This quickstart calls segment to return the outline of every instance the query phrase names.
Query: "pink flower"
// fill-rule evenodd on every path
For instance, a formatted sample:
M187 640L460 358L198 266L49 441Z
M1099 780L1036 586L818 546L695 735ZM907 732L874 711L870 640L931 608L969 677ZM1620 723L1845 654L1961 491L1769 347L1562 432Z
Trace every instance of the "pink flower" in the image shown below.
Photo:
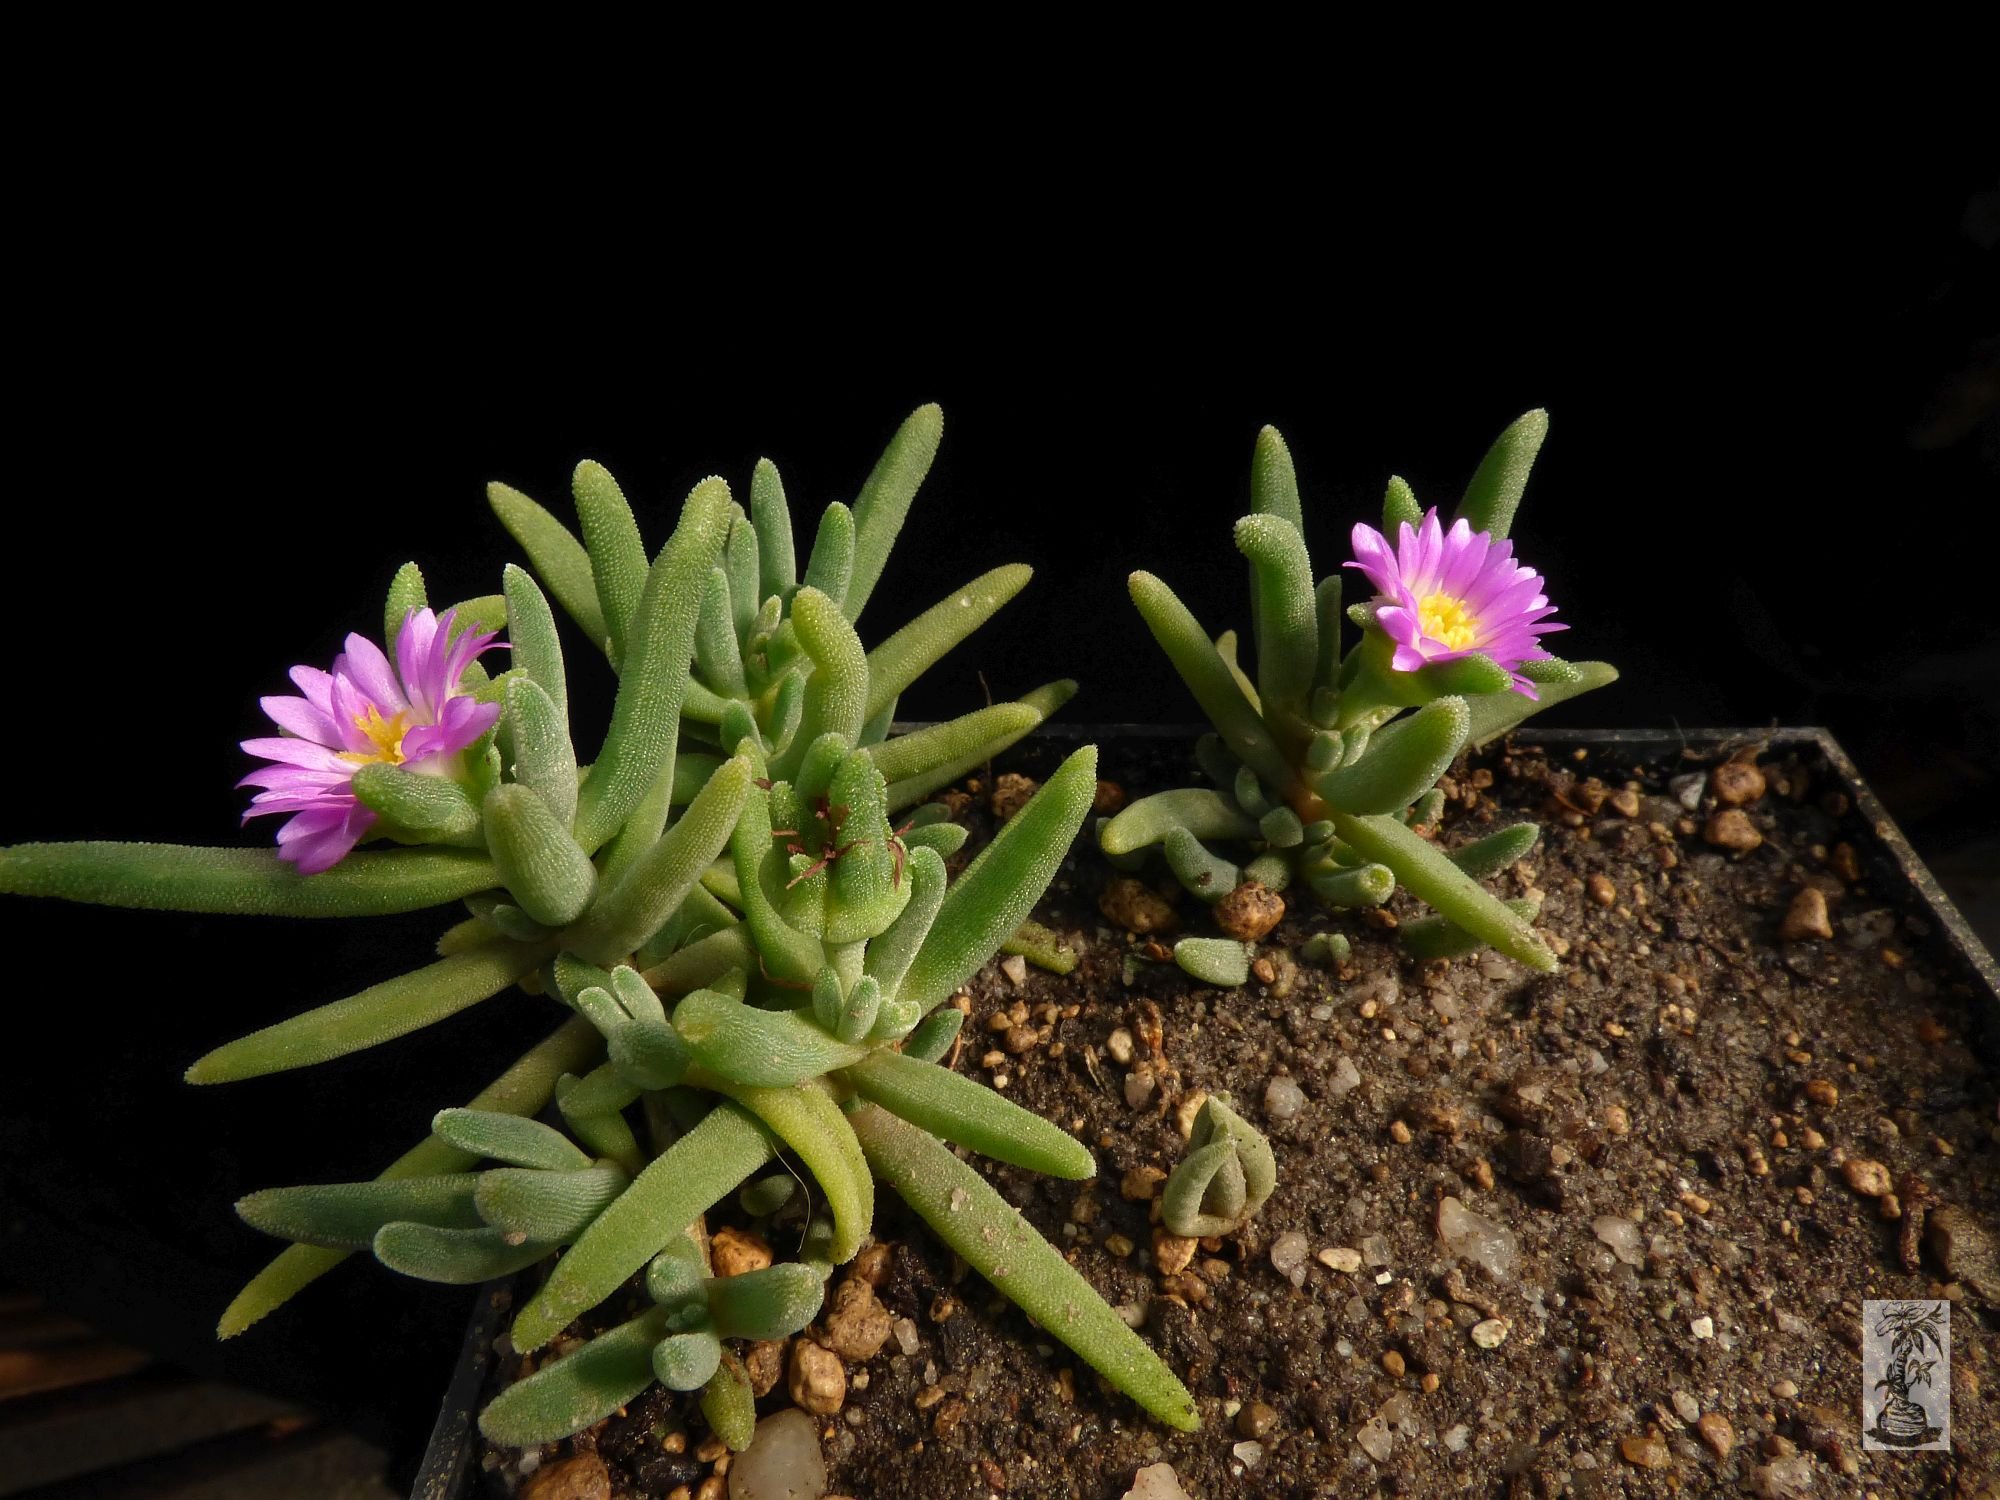
M495 643L495 633L470 626L453 639L454 610L439 617L426 607L408 613L395 641L395 667L376 644L351 633L330 672L296 665L289 674L304 696L269 696L260 705L284 733L242 742L244 751L274 764L254 770L237 785L261 787L243 818L292 813L277 835L279 854L307 875L323 872L344 857L374 824L377 815L354 796L351 779L364 764L390 764L447 776L460 768L452 758L477 741L498 720L499 705L479 703L459 692L465 668Z
M1539 697L1532 683L1517 671L1522 662L1547 658L1536 638L1568 627L1543 621L1556 612L1541 592L1540 575L1513 562L1511 541L1495 542L1489 532L1472 532L1468 522L1460 518L1445 532L1433 507L1416 528L1402 522L1394 549L1381 532L1362 524L1353 528L1352 543L1356 559L1344 565L1361 570L1377 590L1376 620L1395 646L1391 664L1397 671L1413 671L1427 664L1482 652L1513 675L1515 690L1534 700Z

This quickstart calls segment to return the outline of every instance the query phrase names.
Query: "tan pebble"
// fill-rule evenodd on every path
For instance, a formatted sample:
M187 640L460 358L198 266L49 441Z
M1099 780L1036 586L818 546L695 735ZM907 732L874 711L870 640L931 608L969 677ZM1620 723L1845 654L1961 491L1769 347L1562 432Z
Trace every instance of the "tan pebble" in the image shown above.
M1104 1242L1105 1250L1117 1257L1122 1258L1130 1255L1134 1248L1134 1242L1123 1233L1114 1233L1107 1236Z
M1686 1207L1698 1215L1706 1215L1712 1211L1712 1201L1703 1196L1690 1191L1681 1193L1679 1201Z
M1489 1349L1495 1348L1505 1341L1510 1328L1504 1319L1496 1318L1489 1318L1474 1325L1470 1332L1473 1342L1479 1347Z
M1019 1056L1033 1049L1042 1042L1042 1034L1033 1026L1017 1025L1008 1031L1002 1043L1003 1050L1013 1056Z
M1857 1193L1868 1198L1881 1198L1892 1190L1893 1182L1889 1169L1881 1162L1864 1158L1850 1157L1841 1166L1848 1185Z
M1820 1107L1829 1109L1837 1106L1839 1099L1839 1090L1830 1080L1816 1078L1808 1081L1805 1087L1805 1092L1809 1100Z
M1421 1379L1420 1384L1422 1390L1427 1394L1434 1393L1439 1389L1441 1382L1439 1375L1435 1372L1426 1372Z
M728 1277L766 1269L773 1264L773 1253L770 1246L754 1232L725 1227L715 1231L710 1242L711 1257L717 1277Z
M516 1500L609 1500L611 1493L609 1472L603 1460L594 1453L584 1453L543 1467L530 1477L516 1493Z
M1132 1034L1127 1028L1119 1027L1111 1032L1106 1043L1106 1050L1113 1060L1122 1065L1129 1064L1134 1054L1134 1039Z
M946 1436L961 1423L970 1411L969 1404L962 1398L953 1396L938 1406L933 1421L933 1432L940 1437Z
M694 1500L693 1490L687 1484L680 1484L668 1492L667 1500Z
M1609 907L1615 904L1617 897L1616 887L1610 879L1601 873L1593 873L1589 878L1587 884L1591 899L1602 907Z
M1614 1135L1624 1136L1630 1130L1630 1121L1628 1112L1624 1106L1619 1104L1611 1104L1604 1109L1604 1120L1607 1131Z
M1736 1438L1732 1424L1721 1412L1710 1411L1702 1416L1696 1424L1702 1440L1719 1458L1727 1458L1735 1446Z
M1251 966L1252 975L1261 983L1269 985L1275 983L1277 976L1277 970L1273 963L1267 958L1259 958Z
M1216 903L1212 909L1216 925L1227 936L1246 942L1257 942L1266 936L1284 916L1286 907L1282 897L1256 881L1245 881Z
M1796 1397L1799 1393L1799 1387L1790 1378L1782 1378L1770 1386L1770 1393L1776 1398L1786 1400Z
M1399 1351L1392 1349L1384 1352L1381 1358L1383 1369L1393 1378L1401 1378L1406 1372L1406 1360Z
M1628 1436L1620 1439L1619 1444L1621 1455L1627 1462L1642 1468L1660 1468L1667 1464L1669 1457L1667 1444L1657 1433L1640 1437Z
M1611 794L1609 801L1614 810L1627 819L1637 819L1641 812L1641 805L1638 793L1633 788L1623 788Z
M1752 758L1732 759L1710 772L1709 787L1719 802L1729 807L1739 807L1753 802L1765 795L1767 788L1766 779Z
M1826 1144L1826 1139L1816 1128L1807 1127L1802 1130L1801 1137L1801 1143L1805 1149L1817 1151L1824 1148ZM1833 1101L1837 1104L1837 1092Z
M873 1286L862 1276L851 1274L839 1284L832 1300L832 1311L824 1318L822 1339L828 1347L847 1361L864 1361L873 1357L890 1336L894 1320L876 1297Z
M788 1387L794 1403L815 1416L831 1416L839 1411L845 1399L847 1384L846 1373L838 1355L812 1340L801 1338L793 1346L789 1370Z
M859 1252L854 1262L854 1274L859 1275L871 1285L878 1288L885 1284L890 1275L892 1246L880 1241L869 1244Z
M998 775L989 799L989 806L997 819L1004 821L1016 814L1034 794L1039 785L1032 778L1009 772Z
M1702 837L1710 845L1739 853L1746 853L1759 847L1763 841L1763 836L1749 816L1739 808L1727 808L1711 815L1703 829Z
M1780 937L1786 941L1801 941L1808 938L1831 939L1833 935L1825 895L1815 887L1808 886L1801 889L1793 898L1780 925Z
M1100 779L1097 783L1093 798L1092 809L1095 814L1101 816L1112 816L1125 805L1126 797L1124 790L1118 783Z
M1461 1169L1461 1173L1469 1181L1483 1190L1491 1190L1496 1182L1490 1162L1483 1158L1474 1158Z
M1260 1401L1254 1401L1243 1406L1236 1414L1235 1425L1237 1432L1244 1438L1254 1440L1261 1439L1273 1430L1278 1420L1278 1413L1272 1406Z
M1835 845L1831 852L1829 863L1835 874L1848 884L1853 884L1861 878L1861 871L1857 853L1851 844L1842 842Z
M1320 1261L1334 1271L1350 1274L1358 1274L1362 1265L1361 1253L1356 1249L1344 1247L1335 1247L1320 1250L1316 1256Z
M929 1385L920 1390L913 1399L913 1405L919 1410L928 1410L942 1401L946 1395L944 1388L938 1385Z
M988 1015L984 1023L987 1030L998 1033L1007 1031L1013 1027L1014 1022L1010 1014L1004 1009L999 1009Z
M1120 1190L1123 1197L1133 1201L1146 1201L1152 1198L1167 1174L1158 1168L1146 1164L1128 1169L1121 1178Z
M675 1431L667 1434L662 1440L662 1450L669 1454L679 1454L686 1451L687 1445L687 1438L685 1432Z
M1023 986L1028 978L1027 960L1024 956L1016 954L1006 956L1000 960L998 965L1002 972L1016 988Z
M786 1363L787 1341L781 1339L756 1341L750 1345L744 1356L744 1364L754 1395L760 1399L774 1389L783 1378Z
M1195 1089L1183 1095L1176 1104L1174 1112L1177 1129L1184 1140L1191 1137L1196 1121L1209 1096L1207 1089Z
M696 1450L695 1457L702 1463L713 1464L729 1451L725 1442L719 1437L712 1434L703 1440Z
M1887 1193L1880 1198L1878 1206L1880 1217L1886 1220L1894 1221L1902 1219L1902 1211L1900 1201L1895 1193Z
M1153 1239L1155 1263L1163 1274L1174 1275L1187 1269L1195 1254L1197 1243L1194 1239L1172 1234L1162 1229L1155 1229Z
M694 1500L725 1500L726 1492L726 1480L718 1474L712 1474L702 1480L694 1495Z
M1129 932L1140 935L1173 931L1178 925L1178 918L1171 904L1153 889L1137 879L1121 876L1108 881L1099 899L1099 909L1108 920Z
M1413 1138L1413 1134L1408 1124L1398 1119L1393 1121L1389 1129L1390 1136L1397 1144L1409 1144Z

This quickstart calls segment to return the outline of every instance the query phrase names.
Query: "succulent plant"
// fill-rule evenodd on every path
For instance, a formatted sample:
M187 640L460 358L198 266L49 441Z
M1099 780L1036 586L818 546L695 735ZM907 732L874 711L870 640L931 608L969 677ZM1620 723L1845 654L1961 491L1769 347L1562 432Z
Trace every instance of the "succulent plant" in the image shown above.
M1191 1239L1237 1232L1266 1202L1276 1187L1276 1160L1266 1138L1232 1109L1227 1095L1210 1095L1198 1113L1189 1140L1187 1154L1170 1174L1163 1188L1163 1220L1173 1233Z
M943 1002L1019 931L1082 825L1096 790L1094 747L1076 750L954 880L945 865L965 833L922 799L1037 724L1070 691L1067 683L907 736L887 732L896 694L1024 581L1025 569L990 574L868 653L853 628L936 441L937 414L928 407L907 422L851 513L830 507L803 584L793 585L789 534L773 472L761 466L748 522L715 478L695 486L668 541L649 564L628 506L602 469L578 470L582 542L523 497L496 490L495 503L572 616L619 671L610 725L592 765L577 764L563 649L549 601L527 570L507 568L502 594L433 614L414 565L396 575L385 614L391 651L353 635L331 671L295 670L302 697L265 700L282 734L245 745L263 760L251 813L289 814L275 851L97 842L0 848L0 892L196 912L298 916L379 915L463 901L468 915L440 936L437 961L215 1049L187 1069L200 1085L271 1074L366 1050L519 987L570 1012L549 1036L371 1182L275 1188L241 1200L245 1220L292 1243L224 1311L218 1333L238 1335L357 1249L412 1277L481 1281L562 1252L511 1327L516 1349L537 1351L644 1271L649 1308L511 1387L482 1414L483 1430L501 1444L549 1442L602 1418L653 1382L696 1389L716 1433L740 1447L751 1431L750 1387L727 1339L777 1336L815 1316L827 1272L854 1255L873 1224L875 1180L890 1184L953 1250L1158 1419L1188 1429L1198 1424L1188 1391L1090 1286L947 1142L1066 1179L1094 1176L1093 1155L1059 1128L940 1064L963 1015ZM821 1202L797 1262L730 1279L707 1276L696 1236L708 1208L735 1192L776 1196L756 1174L783 1153L812 1176ZM493 677L478 662L504 627L513 662ZM552 1104L563 1130L533 1119ZM357 851L370 838L409 846Z
M1437 782L1463 748L1496 738L1538 710L1616 680L1616 670L1601 662L1568 663L1541 650L1539 636L1556 629L1537 574L1514 563L1507 534L1548 423L1538 410L1512 423L1479 465L1449 529L1419 506L1406 482L1392 477L1384 504L1384 532L1354 527L1355 563L1377 590L1375 598L1343 608L1341 573L1314 581L1293 460L1276 428L1263 429L1252 457L1251 512L1235 525L1235 542L1250 564L1255 677L1239 663L1234 632L1212 638L1165 582L1145 571L1132 574L1129 589L1140 614L1216 730L1197 744L1197 760L1212 786L1172 790L1141 799L1096 826L1101 848L1117 866L1136 869L1154 849L1185 889L1215 904L1253 883L1276 892L1300 886L1333 909L1380 906L1400 884L1434 908L1436 914L1400 924L1401 940L1420 957L1447 957L1488 945L1534 968L1553 969L1556 959L1532 930L1533 904L1501 901L1478 883L1519 859L1537 840L1533 824L1515 825L1447 853L1424 836L1443 811ZM1183 968L1212 984L1242 983L1246 954L1227 939L1183 938L1174 953ZM1343 650L1343 619L1358 633Z

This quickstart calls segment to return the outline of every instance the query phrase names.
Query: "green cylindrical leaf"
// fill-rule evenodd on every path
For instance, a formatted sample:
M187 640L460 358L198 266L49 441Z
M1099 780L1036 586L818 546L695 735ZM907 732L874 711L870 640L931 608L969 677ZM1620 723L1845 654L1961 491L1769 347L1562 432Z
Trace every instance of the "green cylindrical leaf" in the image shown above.
M739 924L709 934L673 953L670 957L643 970L646 982L660 994L682 994L711 985L732 971L754 971L758 962L758 953L747 926Z
M760 587L761 563L756 529L740 508L733 514L723 554L730 598L733 635L739 645L748 638L757 616L763 596Z
M646 1158L622 1112L641 1092L615 1064L607 1063L581 1078L567 1077L558 1083L556 1091L558 1107L569 1130L599 1157L614 1162L633 1175L644 1169Z
M579 784L576 761L564 715L547 692L536 682L523 676L507 683L505 725L512 758L511 779L533 790L561 828L567 830L574 819Z
M1228 1235L1243 1227L1247 1197L1243 1173L1233 1141L1224 1138L1190 1151L1169 1175L1162 1189L1162 1220L1172 1233L1190 1238Z
M927 404L906 417L866 480L853 506L856 531L852 577L842 602L849 620L857 620L875 587L918 488L928 472L942 436L943 414L936 404Z
M1451 959L1480 951L1487 946L1483 940L1443 916L1435 914L1401 923L1396 934L1410 955L1421 960ZM1522 921L1532 923L1540 908L1539 900L1520 898L1506 900L1505 907Z
M1400 811L1432 788L1465 743L1470 720L1468 705L1463 698L1445 697L1374 733L1368 752L1353 766L1315 776L1314 791L1332 807L1357 814L1386 814Z
M750 1115L732 1105L720 1105L644 1170L557 1263L547 1282L525 1305L511 1329L514 1346L523 1352L539 1348L581 1314L605 1299L714 1202L730 1192L773 1155L769 1137Z
M978 969L1027 915L1048 886L1088 812L1096 791L1096 747L1087 745L1072 753L1034 796L1004 826L947 891L937 917L896 995L929 1012Z
M704 1285L714 1332L724 1337L771 1341L799 1332L817 1315L824 1299L824 1281L814 1268L800 1262L789 1262L733 1276L709 1279Z
M1156 1418L1185 1432L1200 1425L1192 1396L1105 1301L978 1173L929 1135L876 1106L863 1104L852 1113L851 1122L873 1169L974 1269Z
M564 740L568 739L568 706L565 663L555 621L546 597L527 571L509 563L503 571L503 590L506 603L512 666L541 688L555 708L563 727Z
M848 587L851 578L855 533L852 512L844 505L834 501L823 513L801 587L814 589L838 606Z
M1264 714L1287 714L1297 723L1304 720L1319 658L1317 605L1309 558L1297 527L1279 515L1253 515L1237 521L1235 543L1255 570L1258 695Z
M1130 804L1108 822L1099 840L1106 853L1121 856L1163 841L1176 828L1184 829L1196 838L1207 841L1258 838L1258 824L1246 817L1234 799L1204 788L1189 788L1154 794Z
M795 771L807 745L831 732L852 745L866 722L869 662L857 635L836 601L808 582L797 592L792 603L792 619L801 647L815 668L805 685L801 722L786 753L773 761L772 776L782 778Z
M1090 1152L1070 1134L985 1086L933 1063L884 1049L841 1074L859 1094L930 1133L1002 1161L1067 1180L1082 1180L1096 1175L1096 1161Z
M1295 785L1294 775L1264 721L1242 692L1204 629L1167 585L1149 573L1137 572L1130 576L1129 591L1148 627L1210 720L1233 751L1282 795Z
M1474 532L1490 532L1495 541L1506 538L1534 461L1548 431L1548 414L1539 408L1523 414L1502 433L1485 456L1467 489L1454 518L1466 518Z
M495 1168L480 1174L475 1200L480 1216L493 1228L547 1245L571 1242L625 1189L631 1178L617 1166L594 1166L564 1172L527 1168Z
M352 1251L369 1248L383 1224L406 1220L450 1228L476 1228L481 1221L474 1205L477 1173L455 1172L437 1175L365 1182L275 1188L252 1193L235 1203L237 1214L248 1224L262 1232L302 1244Z
M875 1024L882 1001L881 987L873 977L864 975L853 984L837 1017L835 1031L838 1040L851 1044L858 1044L869 1035Z
M496 481L487 487L488 501L502 523L528 555L542 581L593 643L603 649L609 639L589 556L575 536L547 510L522 493Z
M1420 527L1423 512L1409 484L1401 477L1392 475L1387 483L1383 513L1383 532L1393 548L1399 539L1399 527L1407 523L1414 529Z
M674 1009L673 1024L698 1065L729 1080L756 1087L788 1087L857 1061L864 1054L860 1048L840 1042L799 1012L762 1010L716 991L702 990L685 996Z
M610 730L580 795L576 824L578 841L588 852L597 849L627 820L659 776L669 776L703 587L723 543L732 507L727 487L719 478L698 483L686 501L680 522L647 576L622 669Z
M1618 681L1618 670L1604 662L1572 663L1575 674L1573 680L1538 683L1539 699L1530 699L1518 692L1494 695L1472 700L1467 743L1476 747L1490 743L1532 715L1587 692ZM4 889L6 853L0 851L0 889Z
M1236 865L1212 853L1185 827L1177 826L1169 830L1162 844L1162 850L1171 871L1187 890L1212 904L1229 894L1240 883L1241 873Z
M729 578L723 567L711 569L699 616L695 644L696 667L708 685L725 696L739 698L748 695L743 663L735 626Z
M757 1423L755 1393L746 1369L734 1354L724 1350L720 1366L705 1388L700 1404L702 1413L712 1433L723 1441L732 1453L741 1453L751 1445Z
M1395 888L1395 872L1385 865L1371 863L1354 868L1337 869L1313 874L1307 883L1327 905L1342 909L1361 908L1379 906L1388 900Z
M1192 937L1178 940L1173 951L1176 964L1188 974L1210 985L1227 988L1240 986L1247 981L1249 973L1249 955L1245 945L1236 940Z
M326 872L304 877L272 849L238 849L121 842L26 843L0 849L0 894L38 896L106 906L219 914L312 917L388 915L456 901L498 883L492 862L482 854L446 849L417 849L351 853Z
M474 1284L513 1274L550 1254L551 1244L518 1241L512 1236L496 1228L446 1229L418 1223L396 1222L385 1225L376 1235L372 1246L377 1261L400 1274L436 1283L458 1285Z
M1279 429L1266 425L1260 432L1254 446L1251 480L1251 505L1254 513L1283 519L1302 535L1303 531L1302 509L1293 459Z
M1025 587L1034 571L1026 565L1014 564L995 569L975 579L929 609L867 654L869 681L866 714L871 719L893 706L895 699L950 650L964 640Z
M763 597L789 598L796 585L794 542L788 506L777 466L767 459L759 459L753 472L750 493L750 514L758 535L761 593Z
M427 595L423 576L417 562L411 561L402 565L392 579L385 604L383 642L390 653L409 614L427 606Z
M834 1216L834 1235L827 1253L833 1263L843 1263L855 1255L874 1222L873 1178L846 1118L816 1076L794 1087L763 1088L724 1084L725 1092L764 1122L810 1169Z
M1404 886L1450 920L1503 953L1535 969L1550 972L1558 967L1555 957L1537 937L1527 922L1458 869L1444 853L1390 816L1357 817L1337 812L1334 819L1339 836L1365 857L1389 866Z
M1034 708L1018 702L1003 702L940 724L929 726L869 747L869 753L892 786L913 784L915 779L935 771L949 772L936 784L944 785L988 758L990 745L1004 747L1039 725L1045 717ZM899 808L923 800L921 795L895 805Z
M547 960L552 950L548 945L503 942L441 960L348 997L258 1031L207 1053L186 1070L186 1082L198 1084L229 1082L323 1062L388 1041L444 1019L495 994Z
M358 767L351 784L357 799L377 813L400 834L425 842L476 845L480 842L481 821L479 808L458 782L386 764L371 764Z
M647 573L646 552L635 517L617 482L603 466L587 459L574 470L572 488L597 595L615 658L623 662Z
M904 1045L902 1055L920 1062L935 1063L945 1057L960 1034L966 1014L954 1006L937 1008L910 1033Z
M669 1335L652 1350L652 1368L655 1376L665 1388L677 1391L689 1391L701 1388L717 1373L724 1352L715 1334L704 1330Z
M826 958L819 941L789 925L765 891L760 872L773 847L768 792L754 786L746 797L730 846L738 887L735 895L742 908L756 949L756 960L765 975L784 984L811 985Z
M751 766L747 760L736 758L722 764L668 832L644 852L610 890L602 892L567 938L569 948L585 958L608 964L633 951L664 924L690 893L708 865L728 846L751 789Z
M519 1167L555 1170L574 1170L590 1167L591 1159L559 1132L534 1120L503 1112L466 1109L447 1109L434 1116L431 1130L437 1138L476 1159L502 1161Z
M558 1441L601 1420L636 1398L656 1378L651 1354L666 1332L667 1313L655 1307L503 1389L479 1416L480 1432L491 1442L502 1447L529 1448Z
M1077 955L1058 934L1046 926L1031 920L1024 920L1010 936L1002 942L1000 952L1026 957L1028 961L1046 972L1065 975L1073 971L1077 964Z
M527 785L508 782L490 791L482 807L488 845L500 877L517 904L535 921L557 930L579 917L596 891L596 869L548 804Z
M1317 656L1313 672L1315 691L1311 714L1314 724L1323 726L1331 723L1333 715L1325 712L1326 705L1318 699L1321 692L1337 692L1340 661L1340 638L1342 618L1342 576L1337 572L1321 580L1315 588L1314 601Z

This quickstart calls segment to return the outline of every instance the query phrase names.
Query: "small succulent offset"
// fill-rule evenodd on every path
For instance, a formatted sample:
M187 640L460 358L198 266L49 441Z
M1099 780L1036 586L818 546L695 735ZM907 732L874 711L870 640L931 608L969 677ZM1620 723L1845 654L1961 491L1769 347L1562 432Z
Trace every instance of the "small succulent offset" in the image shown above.
M1524 856L1538 838L1533 824L1511 826L1447 853L1423 836L1444 807L1437 782L1463 747L1494 739L1536 711L1617 679L1604 662L1564 662L1541 649L1540 636L1558 629L1536 573L1516 563L1506 537L1548 421L1536 410L1513 422L1487 453L1448 528L1396 477L1388 484L1383 529L1353 527L1354 562L1375 595L1342 611L1342 573L1314 581L1293 460L1279 432L1264 428L1252 457L1252 512L1237 522L1234 540L1249 563L1256 679L1239 666L1234 633L1212 638L1163 581L1144 571L1131 575L1130 594L1150 629L1216 729L1196 749L1212 788L1182 788L1141 799L1098 825L1099 845L1116 865L1135 869L1155 846L1182 886L1212 904L1301 884L1330 908L1380 906L1400 883L1436 910L1397 929L1406 947L1421 958L1450 957L1488 945L1533 968L1553 970L1557 960L1532 930L1533 904L1501 901L1478 883ZM1174 950L1181 967L1213 984L1243 983L1247 956L1241 942L1184 937ZM1343 650L1343 617L1359 635ZM1245 849L1240 866L1217 846Z
M1163 1220L1173 1233L1187 1238L1228 1235L1237 1231L1260 1210L1276 1187L1276 1162L1267 1139L1233 1110L1227 1095L1211 1095L1198 1113L1188 1143L1188 1153L1168 1176L1163 1191Z
M1198 1422L1188 1391L1061 1255L946 1143L1072 1180L1095 1175L1093 1155L1058 1127L942 1065L963 1015L943 1002L1016 934L1080 829L1096 792L1094 747L1074 752L954 880L945 863L966 835L924 798L1029 730L1069 694L1067 682L927 730L889 735L896 695L1026 582L1025 568L989 573L868 652L854 629L936 444L938 416L928 407L906 422L852 510L831 506L801 584L774 470L760 464L748 519L716 478L694 487L665 546L648 562L631 509L601 468L577 471L581 542L530 500L496 489L493 501L554 592L619 673L610 726L591 765L577 764L563 651L549 600L526 569L507 568L503 593L433 613L414 564L397 573L384 617L393 656L356 635L330 671L294 670L301 696L265 700L283 734L245 744L262 760L250 815L289 813L275 851L103 843L0 848L0 892L178 911L305 916L379 915L462 901L469 915L440 936L438 961L215 1049L187 1070L195 1084L251 1078L348 1055L456 1014L516 985L572 1012L554 1032L371 1182L275 1188L241 1200L245 1221L293 1243L245 1288L221 1318L220 1335L237 1335L359 1249L399 1272L439 1282L482 1282L563 1252L511 1327L517 1350L536 1351L643 1272L646 1309L507 1389L482 1413L482 1430L504 1445L551 1442L601 1419L654 1382L697 1390L715 1433L741 1448L755 1423L750 1384L727 1340L783 1336L816 1316L830 1268L854 1257L873 1223L875 1180L887 1183L972 1267L1162 1422L1191 1430ZM707 1209L737 1190L760 1205L779 1197L757 1173L787 1152L818 1188L797 1262L728 1278L709 1276L701 1231ZM496 676L478 663L504 627L512 661ZM552 1104L563 1129L534 1119Z

